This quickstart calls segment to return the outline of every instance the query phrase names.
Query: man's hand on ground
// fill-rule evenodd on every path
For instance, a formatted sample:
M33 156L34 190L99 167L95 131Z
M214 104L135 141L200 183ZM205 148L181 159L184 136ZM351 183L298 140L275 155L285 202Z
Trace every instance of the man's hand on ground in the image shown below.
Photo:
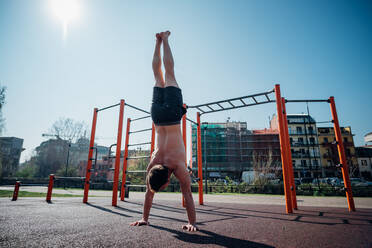
M183 224L182 229L187 231L194 232L200 230L195 226L197 225L193 225L189 223L190 224L184 225Z
M132 226L136 226L149 225L149 222L145 221L143 219L138 221L137 221L130 224Z

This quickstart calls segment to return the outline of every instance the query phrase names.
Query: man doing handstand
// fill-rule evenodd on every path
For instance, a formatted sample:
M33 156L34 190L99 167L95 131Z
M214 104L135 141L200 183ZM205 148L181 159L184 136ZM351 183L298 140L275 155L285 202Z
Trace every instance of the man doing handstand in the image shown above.
M169 179L172 172L179 181L182 193L185 201L188 218L188 224L181 227L189 231L196 231L197 228L195 224L196 220L195 207L191 191L190 176L185 166L186 157L185 150L185 146L182 137L180 125L180 121L187 110L183 106L183 101L181 91L175 78L173 57L171 51L168 41L169 34L171 32L167 31L156 34L156 43L152 66L155 78L155 86L153 90L153 97L151 109L151 116L154 123L157 136L157 144L147 168L147 175L146 179L147 189L145 194L145 198L143 212L143 216L141 220L131 223L132 226L149 225L148 219L153 200L154 193L164 189L169 183ZM161 69L161 58L160 49L162 43L163 45L163 60L165 71L165 81Z

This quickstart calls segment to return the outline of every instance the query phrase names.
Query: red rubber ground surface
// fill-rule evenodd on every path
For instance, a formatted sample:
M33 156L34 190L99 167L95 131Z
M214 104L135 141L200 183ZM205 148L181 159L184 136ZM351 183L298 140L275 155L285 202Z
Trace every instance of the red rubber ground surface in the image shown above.
M181 230L181 225L187 221L185 211L178 201L156 201L151 211L150 226L134 227L128 226L131 222L141 218L142 208L142 202L137 200L130 200L126 202L119 202L118 207L111 207L111 198L90 198L90 204L83 204L80 198L55 198L52 204L47 204L43 198L23 198L13 202L3 197L0 201L0 247L241 247L372 247L372 209L357 209L357 212L349 213L346 208L304 207L290 215L285 214L285 206L271 205L208 203L203 206L197 205L197 217L199 232L189 233Z

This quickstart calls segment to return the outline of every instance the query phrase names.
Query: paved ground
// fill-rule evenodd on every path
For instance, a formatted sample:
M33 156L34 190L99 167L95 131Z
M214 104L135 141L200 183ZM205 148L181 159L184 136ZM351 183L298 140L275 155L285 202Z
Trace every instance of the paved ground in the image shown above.
M44 198L20 198L14 202L7 198L0 198L0 247L184 247L338 247L372 247L372 209L359 206L356 200L357 212L349 213L340 198L324 198L320 199L309 197L299 204L301 209L290 215L285 214L283 197L248 196L247 201L244 196L207 196L203 207L196 204L198 224L201 230L195 233L183 232L180 227L185 223L186 217L185 211L180 204L180 194L158 194L155 199L150 220L151 226L130 227L129 223L141 218L143 194L131 194L127 202L118 201L118 207L111 207L111 197L89 197L89 204L83 204L81 198L53 198L53 204L46 203ZM311 202L315 199L316 204L341 201L341 207L333 207L303 206ZM371 206L371 198L365 198L364 204Z
M204 202L211 202L252 204L285 205L285 200L284 196L276 195L259 195L255 194L239 195L223 195L223 196L216 194L204 194ZM347 202L345 197L324 197L302 196L297 196L298 206L334 207L347 208ZM365 197L358 197L354 198L356 208L372 208L372 197L369 198ZM77 195L83 195L83 189L53 189L53 193ZM160 193L157 198L164 200L181 200L181 195L173 193ZM47 187L21 186L20 191L39 192L47 193ZM112 197L112 191L94 190L90 190L89 195L108 197ZM130 199L143 201L144 197L144 192L130 192ZM14 186L0 186L0 190L14 190ZM194 193L194 200L198 201L198 195Z

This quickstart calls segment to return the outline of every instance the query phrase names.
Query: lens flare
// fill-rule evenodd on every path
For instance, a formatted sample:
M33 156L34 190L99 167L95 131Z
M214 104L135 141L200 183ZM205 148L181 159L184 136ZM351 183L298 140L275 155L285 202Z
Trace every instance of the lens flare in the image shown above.
M80 12L80 8L79 1L77 0L50 0L50 6L54 16L61 20L63 28L63 38L65 39L67 36L67 30L68 24L79 17Z

